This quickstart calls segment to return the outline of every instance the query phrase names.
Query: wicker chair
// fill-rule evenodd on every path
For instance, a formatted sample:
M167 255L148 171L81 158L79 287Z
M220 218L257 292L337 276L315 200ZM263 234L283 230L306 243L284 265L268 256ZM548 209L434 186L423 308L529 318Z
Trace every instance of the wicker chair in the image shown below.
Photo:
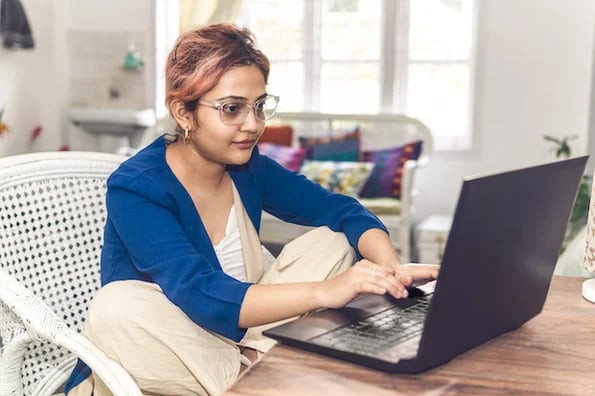
M99 260L105 216L104 202L106 178L125 157L110 154L86 152L52 152L21 155L0 159L0 395L51 395L64 384L78 358L84 360L102 379L115 395L141 395L138 387L122 367L107 357L91 342L81 334L87 308L90 300L99 287Z

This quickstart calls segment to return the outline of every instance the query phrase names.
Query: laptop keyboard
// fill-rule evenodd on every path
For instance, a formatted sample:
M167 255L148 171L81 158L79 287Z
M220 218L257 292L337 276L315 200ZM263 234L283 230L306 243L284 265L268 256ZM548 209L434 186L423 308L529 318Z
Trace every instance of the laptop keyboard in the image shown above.
M419 298L415 304L405 308L396 307L389 308L358 321L335 329L311 339L312 343L339 350L375 357L378 353L421 334L431 298L431 294Z

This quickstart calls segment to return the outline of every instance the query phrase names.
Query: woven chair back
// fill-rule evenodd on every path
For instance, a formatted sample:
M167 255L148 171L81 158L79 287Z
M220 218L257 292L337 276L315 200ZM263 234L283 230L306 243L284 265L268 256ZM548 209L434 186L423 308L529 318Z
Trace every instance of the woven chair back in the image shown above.
M0 159L0 267L14 277L51 307L71 328L82 331L88 304L100 285L99 264L104 224L106 219L105 203L106 179L124 158L109 154L85 152L56 152L29 154ZM48 342L40 340L31 344L26 353L21 374L24 394L29 394L35 383L57 367L74 364L74 358L69 351ZM11 337L18 336L19 328L14 317L4 304L0 303L0 336L6 344Z

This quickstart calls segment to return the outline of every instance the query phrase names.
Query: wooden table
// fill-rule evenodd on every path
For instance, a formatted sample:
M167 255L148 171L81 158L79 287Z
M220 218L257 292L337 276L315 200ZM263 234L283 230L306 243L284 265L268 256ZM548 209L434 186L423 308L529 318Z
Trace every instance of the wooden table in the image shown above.
M360 396L413 395L595 395L595 305L584 300L581 295L582 278L554 276L543 312L520 328L500 336L463 354L444 365L416 375L393 374L369 369L331 358L281 345L277 345L260 361L244 373L224 394L228 396L307 395L356 395Z

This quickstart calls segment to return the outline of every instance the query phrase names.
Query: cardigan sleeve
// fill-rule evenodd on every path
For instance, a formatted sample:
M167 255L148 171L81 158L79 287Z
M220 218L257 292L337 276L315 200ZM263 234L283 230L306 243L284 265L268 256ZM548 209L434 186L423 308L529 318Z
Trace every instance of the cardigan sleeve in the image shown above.
M109 179L107 198L108 221L113 227L115 234L111 239L106 235L106 247L115 236L125 248L135 269L142 279L146 279L159 285L166 296L200 326L237 341L243 337L246 330L238 327L240 307L249 284L230 277L221 270L207 235L195 209L180 213L176 203L158 183L147 182L142 178L131 180L127 177L116 177ZM190 214L196 215L196 221L184 222L194 224L194 229L185 229L178 217ZM117 271L107 265L106 270ZM199 238L192 242L190 238Z
M257 173L262 178L260 182L263 187L263 209L282 220L302 225L313 226L320 226L325 225L334 231L343 232L358 254L357 244L360 237L367 229L378 228L388 233L387 229L379 219L354 198L343 194L332 193L302 175L292 172L265 156L259 156L259 165L260 169Z

